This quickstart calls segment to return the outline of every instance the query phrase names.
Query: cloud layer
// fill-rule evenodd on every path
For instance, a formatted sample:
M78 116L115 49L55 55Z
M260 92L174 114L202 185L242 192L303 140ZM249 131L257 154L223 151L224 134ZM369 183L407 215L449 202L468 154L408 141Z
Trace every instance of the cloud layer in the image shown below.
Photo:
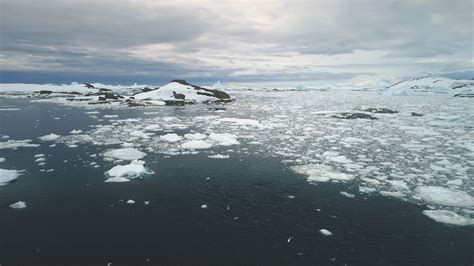
M264 81L302 81L351 78L360 75L387 75L391 76L416 75L428 71L438 73L472 73L473 65L473 2L469 0L457 0L453 1L433 0L406 1L348 0L291 1L283 0L230 1L192 0L159 1L145 0L21 0L2 0L0 10L1 46L0 61L2 81L21 81L48 77L52 81L79 77L96 81L159 81L175 78L185 78L212 82L217 80L237 82Z

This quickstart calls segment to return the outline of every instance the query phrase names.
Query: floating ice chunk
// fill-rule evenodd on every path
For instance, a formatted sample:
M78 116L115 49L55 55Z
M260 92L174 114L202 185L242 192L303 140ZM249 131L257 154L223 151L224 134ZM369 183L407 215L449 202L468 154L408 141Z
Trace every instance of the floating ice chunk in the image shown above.
M77 129L73 129L75 130L72 130L68 133L73 134L80 134L84 131Z
M100 112L96 111L89 111L84 113L88 114L100 114Z
M103 118L116 118L120 116L117 115L104 115Z
M68 144L67 146L70 148L77 148L80 147L76 144Z
M45 141L53 141L58 139L59 137L60 139L60 135L59 135L53 133L39 137L40 140Z
M126 203L129 204L135 204L135 201L133 199L129 199L129 201L128 199Z
M380 191L379 193L383 196L390 197L401 198L405 197L405 194L401 193L403 192L397 191Z
M0 149L14 149L22 147L38 147L41 145L37 144L33 144L29 143L33 140L9 140L5 142L0 142Z
M390 183L395 190L409 190L409 188L407 184L403 181L399 180L387 180L386 182Z
M130 180L130 179L123 177L112 177L107 179L103 182L112 183L118 183L129 182Z
M151 125L149 125L144 128L145 130L150 131L157 131L161 129L161 127L159 125L155 124Z
M208 205L204 204L202 206L201 204L201 209L207 209L208 207Z
M149 136L154 134L152 133L147 133L142 131L136 130L138 131L132 131L130 134L131 136L147 139L151 137Z
M463 180L461 179L455 179L448 181L447 184L450 185L460 186L463 185Z
M182 140L182 137L177 135L178 134L172 133L171 133L164 135L160 136L160 139L171 143L174 143L179 141Z
M181 147L184 149L207 149L212 147L212 143L202 140L191 140L182 144Z
M132 179L137 178L144 174L148 173L144 166L142 164L138 164L131 162L133 163L131 163L127 165L119 165L115 166L107 172L109 176L114 177L125 177L129 179Z
M209 140L211 140L215 142L219 145L224 146L238 145L241 143L237 140L237 136L233 134L227 133L211 133L209 136Z
M144 153L136 149L132 148L124 148L120 149L117 149L108 151L104 153L104 156L116 159L123 160L130 160L128 161L140 159L146 156L146 153Z
M36 154L35 153L34 158L40 158L45 156L45 154Z
M47 160L43 157L40 157L36 159L35 162L37 163L46 161Z
M19 201L14 203L8 206L11 208L14 209L22 209L27 207L25 201Z
M15 170L11 170L3 169L0 168L0 186L6 185L7 183L12 181L16 179L20 174L19 171Z
M6 160L6 158L2 157L0 157L0 163L7 161Z
M320 229L319 231L322 235L327 236L331 236L333 235L332 232L328 231L330 230L324 229Z
M464 226L470 225L474 225L474 219L469 218L448 210L425 210L424 209L423 214L436 221L437 222L448 224Z
M224 122L229 122L235 124L233 125L242 126L252 126L261 128L265 127L258 121L253 119L249 119L231 118L222 118L217 121Z
M340 181L348 181L354 179L354 176L336 171L330 166L319 164L308 164L306 165L302 165L292 166L291 168L294 172L308 176L308 181L322 182L326 182L331 180Z
M207 136L207 135L200 133L196 133L192 134L186 134L184 135L186 139L193 140L202 140L206 138Z
M215 159L227 159L231 157L228 155L216 154L214 155L209 155L208 158Z
M344 191L341 191L340 194L346 197L351 198L355 198L355 195Z
M470 207L474 206L474 197L463 191L455 190L439 186L420 186L416 188L417 195L427 202L447 206Z

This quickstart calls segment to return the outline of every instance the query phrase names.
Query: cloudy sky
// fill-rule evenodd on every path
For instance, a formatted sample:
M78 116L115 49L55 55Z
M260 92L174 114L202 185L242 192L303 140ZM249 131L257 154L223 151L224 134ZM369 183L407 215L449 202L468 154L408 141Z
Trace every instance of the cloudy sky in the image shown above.
M404 1L356 0L177 0L170 1L134 0L0 0L0 24L1 30L0 73L2 82L55 83L78 81L113 83L160 83L176 77L202 83L212 83L218 80L231 83L246 83L263 82L269 84L283 82L302 84L323 80L354 80L379 77L403 77L431 73L456 77L473 78L473 51L474 35L473 0L408 0Z

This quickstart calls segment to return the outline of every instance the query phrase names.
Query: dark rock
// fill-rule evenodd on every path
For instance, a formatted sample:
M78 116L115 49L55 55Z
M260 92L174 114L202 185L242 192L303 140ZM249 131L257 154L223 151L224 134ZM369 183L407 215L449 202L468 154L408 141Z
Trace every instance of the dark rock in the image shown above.
M99 93L113 93L113 91L111 89L101 88L99 89Z
M117 96L112 93L104 93L102 97L105 97L105 99L110 99L117 100L118 98Z
M106 101L106 97L104 96L99 96L98 101Z
M95 88L92 84L86 83L82 83L88 88Z
M185 95L183 94L177 93L173 91L173 98L175 98L177 100L183 100L184 102L185 98Z
M43 95L48 95L54 92L50 91L51 90L42 90L38 92L40 93L38 94Z
M471 98L474 98L474 94L455 94L454 97Z
M419 113L413 112L412 111L411 116L413 116L420 117L424 115Z
M372 120L377 119L377 118L365 113L342 113L338 114L331 116L335 118L346 119L370 119Z
M174 82L179 83L183 85L190 86L197 90L202 90L206 92L198 92L198 94L207 96L214 97L218 98L220 102L231 102L230 95L225 92L213 89L209 89L197 86L189 83L184 80L173 80L170 82Z

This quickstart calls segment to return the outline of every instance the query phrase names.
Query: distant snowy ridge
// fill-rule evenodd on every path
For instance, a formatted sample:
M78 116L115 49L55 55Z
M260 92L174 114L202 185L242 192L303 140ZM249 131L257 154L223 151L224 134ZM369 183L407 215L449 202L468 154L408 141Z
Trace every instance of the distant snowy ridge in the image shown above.
M396 96L420 95L431 94L443 94L451 96L460 97L474 97L474 80L455 80L447 78L441 77L424 77L401 81L387 87L384 93L385 95Z

